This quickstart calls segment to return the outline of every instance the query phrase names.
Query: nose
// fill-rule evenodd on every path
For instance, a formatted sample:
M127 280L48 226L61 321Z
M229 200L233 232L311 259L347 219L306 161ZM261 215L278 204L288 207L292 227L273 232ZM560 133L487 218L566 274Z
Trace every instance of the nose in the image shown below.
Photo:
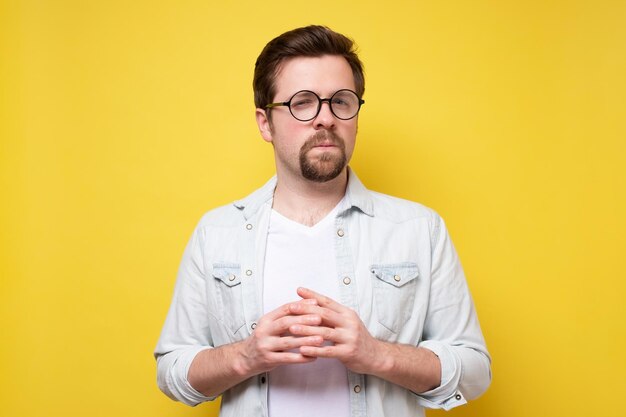
M337 119L333 114L330 108L330 100L323 100L321 103L321 107L319 112L317 116L313 120L315 129L329 129L334 128Z

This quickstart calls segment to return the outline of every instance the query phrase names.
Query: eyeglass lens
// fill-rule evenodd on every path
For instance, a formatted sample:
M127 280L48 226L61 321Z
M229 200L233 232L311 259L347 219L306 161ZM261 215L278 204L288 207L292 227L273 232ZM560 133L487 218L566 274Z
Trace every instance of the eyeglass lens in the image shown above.
M300 91L293 96L290 101L290 111L295 118L302 121L306 121L311 120L317 116L321 108L322 102L320 98L315 93L308 91ZM328 101L330 105L331 111L337 118L346 120L354 117L358 113L360 105L358 96L350 90L338 90L331 98L323 101Z

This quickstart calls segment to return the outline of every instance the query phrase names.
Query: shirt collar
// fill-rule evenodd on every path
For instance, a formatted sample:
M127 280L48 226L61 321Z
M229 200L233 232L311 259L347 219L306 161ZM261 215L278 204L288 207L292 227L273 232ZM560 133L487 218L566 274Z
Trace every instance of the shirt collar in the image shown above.
M346 197L348 208L354 207L358 209L368 216L374 216L374 209L371 194L367 188L362 183L352 169L348 166L348 183L346 191Z
M373 204L371 195L367 189L358 178L352 169L348 166L348 182L345 196L347 209L354 207L358 209L369 216L374 216ZM261 187L246 197L233 203L235 207L242 210L244 217L248 219L255 214L262 205L272 201L278 177L274 176Z

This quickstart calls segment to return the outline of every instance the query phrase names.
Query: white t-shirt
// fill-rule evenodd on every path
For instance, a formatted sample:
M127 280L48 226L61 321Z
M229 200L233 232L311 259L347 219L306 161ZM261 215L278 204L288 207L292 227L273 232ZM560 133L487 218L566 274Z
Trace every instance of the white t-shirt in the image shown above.
M306 287L337 300L339 296L338 279L334 251L334 221L340 204L318 223L311 227L306 226L291 220L272 210L268 235L264 272L264 288L263 297L264 313L269 312L286 303L300 300L295 290L300 286ZM335 359L319 358L311 363L279 366L269 373L269 392L268 405L270 417L317 417L321 416L348 417L350 412L347 370L341 362Z

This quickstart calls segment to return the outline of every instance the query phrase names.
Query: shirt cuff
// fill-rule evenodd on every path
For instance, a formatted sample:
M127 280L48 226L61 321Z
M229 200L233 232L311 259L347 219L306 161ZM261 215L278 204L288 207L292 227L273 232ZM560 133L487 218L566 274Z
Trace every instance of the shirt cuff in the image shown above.
M210 347L195 347L185 351L179 356L176 359L167 375L166 382L168 391L179 401L190 406L194 406L200 403L214 400L217 396L211 397L207 397L192 387L188 380L187 376L192 362L196 355L200 352L212 348Z
M445 344L435 341L424 341L418 346L432 351L439 358L441 366L441 385L432 390L417 394L419 404L425 407L433 409L442 409L447 410L467 403L467 401L458 389L461 373L461 365L460 360Z

